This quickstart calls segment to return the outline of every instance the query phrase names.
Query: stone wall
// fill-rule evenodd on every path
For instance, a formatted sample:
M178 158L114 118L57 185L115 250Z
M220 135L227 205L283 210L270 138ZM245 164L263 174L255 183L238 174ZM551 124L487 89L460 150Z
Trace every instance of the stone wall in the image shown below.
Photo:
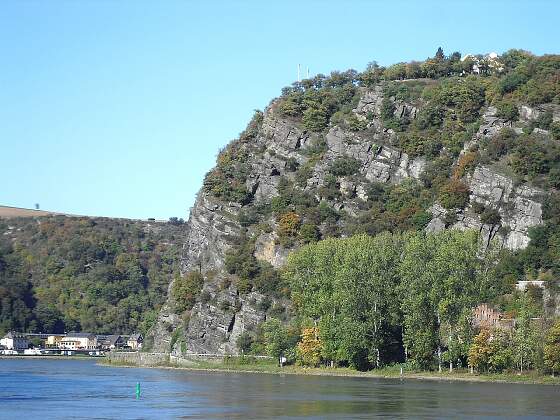
M106 357L110 363L140 366L150 366L165 365L169 363L170 357L168 353L153 353L131 352L109 352Z
M121 352L109 352L106 359L111 363L118 365L126 365L151 367L158 366L196 367L201 362L214 363L218 364L223 363L227 356L219 354L188 354L180 355L165 353ZM250 356L259 359L272 359L272 357L264 356Z

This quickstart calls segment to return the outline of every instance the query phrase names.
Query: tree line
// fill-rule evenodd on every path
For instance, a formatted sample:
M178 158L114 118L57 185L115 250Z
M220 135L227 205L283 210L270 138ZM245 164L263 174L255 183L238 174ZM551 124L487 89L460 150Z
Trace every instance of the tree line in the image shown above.
M259 335L252 343L244 336L241 343L249 350L265 351L274 356L283 355L303 365L317 366L322 364L353 367L362 370L378 368L396 363L405 363L412 368L427 370L471 366L480 371L501 371L507 369L559 369L560 341L557 327L551 329L543 315L542 300L530 293L513 293L512 286L501 281L496 249L481 255L478 235L474 232L445 231L437 234L417 233L382 233L375 236L359 235L342 239L329 239L305 246L291 254L282 276L289 284L296 317L288 326L274 318L265 322ZM483 302L497 303L501 296L512 293L513 316L517 322L512 330L477 330L472 321L473 308Z

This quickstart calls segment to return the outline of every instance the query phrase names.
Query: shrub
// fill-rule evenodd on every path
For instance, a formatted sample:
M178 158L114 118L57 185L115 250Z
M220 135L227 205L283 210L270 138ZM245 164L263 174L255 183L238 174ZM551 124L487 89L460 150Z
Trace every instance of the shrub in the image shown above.
M304 108L302 101L303 95L299 92L294 92L286 96L285 96L279 106L279 110L282 115L287 116L297 117L302 115Z
M319 158L328 150L328 146L326 140L324 136L318 136L311 144L311 145L307 147L302 151L306 156Z
M560 140L560 122L552 122L550 126L550 132L555 140Z
M328 124L328 118L327 113L324 108L316 108L312 107L307 109L303 112L303 119L302 117L303 126L308 130L316 132L319 132L326 128Z
M527 82L528 78L526 75L516 72L514 72L509 74L504 77L499 81L498 86L499 91L502 95L507 93L511 93Z
M421 130L440 127L442 124L444 119L445 113L442 107L430 103L422 108L419 112L415 120L414 124L417 128Z
M560 371L560 323L557 322L550 330L546 338L546 343L544 349L544 356L545 364L549 370L554 373Z
M253 116L246 129L240 134L239 139L246 142L247 141L252 140L256 138L262 125L264 117L263 112L259 110L255 110Z
M504 128L494 135L488 144L486 150L486 154L490 159L497 160L511 151L515 145L516 133L512 130L508 128Z
M356 115L352 114L348 117L347 122L349 131L361 131L366 129L367 127L367 121L358 119Z
M227 300L222 300L219 305L219 309L224 312L225 312L229 311L231 307L231 303Z
M286 162L286 168L289 172L293 172L297 170L299 165L296 159L292 157L290 157Z
M485 208L480 215L481 222L485 224L494 225L500 223L501 219L499 212L495 209Z
M516 174L533 178L540 174L548 173L552 162L556 162L558 158L558 151L553 147L548 147L532 136L528 137L522 137L518 143L512 156L510 161L512 168Z
M331 163L329 167L329 171L332 175L337 176L347 176L355 174L358 170L360 166L360 162L354 158L345 156L337 159Z
M253 278L258 274L259 268L258 262L253 254L254 248L254 242L242 237L239 243L226 252L224 264L226 269L230 274L234 274L241 278L249 280Z
M383 122L385 122L389 121L394 117L395 105L393 101L389 98L385 97L382 101L380 109L380 116Z
M313 174L314 165L308 162L297 170L295 174L295 180L298 185L304 187L307 183L307 181Z
M477 158L478 156L476 152L469 151L463 154L458 160L456 167L455 167L452 175L454 179L459 179L463 177L467 171L471 170L475 167Z
M517 106L513 102L509 101L501 101L496 104L497 111L496 116L500 117L507 121L516 121L519 115Z
M176 313L181 313L192 308L196 302L196 300L202 289L204 282L204 278L199 271L191 271L183 277L177 276L173 284L171 293L175 303L175 309Z
M554 168L552 169L551 169L548 175L548 185L553 188L560 189L560 168Z
M299 237L302 243L304 244L318 241L320 238L320 233L317 226L312 223L304 223L301 227L299 233Z
M472 205L472 207L473 211L477 214L481 214L484 212L485 208L486 207L482 204L478 202L474 202Z
M211 299L211 294L207 291L203 291L200 295L200 302L204 304L207 304Z
M253 280L254 286L259 292L264 293L272 294L280 290L281 282L280 278L277 272L271 264L265 261L259 261L259 269L257 274Z
M301 218L297 213L293 212L287 212L280 216L279 221L277 232L281 242L287 243L291 238L296 238L301 222Z
M468 202L470 192L467 185L460 181L455 179L452 179L440 188L439 200L443 207L447 209L464 208Z
M539 116L531 123L532 127L537 127L546 130L548 130L553 122L553 115L551 111L546 111L546 112L539 114Z
M403 149L410 157L425 156L433 158L437 156L441 149L442 145L437 135L426 135L423 133L416 131L409 132L399 135L399 147Z

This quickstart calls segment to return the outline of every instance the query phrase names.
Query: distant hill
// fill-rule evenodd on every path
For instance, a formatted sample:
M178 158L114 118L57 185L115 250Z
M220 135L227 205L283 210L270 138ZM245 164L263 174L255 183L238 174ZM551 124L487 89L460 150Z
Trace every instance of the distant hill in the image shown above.
M61 215L63 213L59 213L41 210L30 209L0 205L0 218L5 218L28 217L36 217L57 215Z
M76 216L2 206L0 220L0 337L8 330L35 332L87 331L97 333L119 333L146 332L155 320L156 315L164 301L169 283L178 271L179 256L184 238L184 225L178 220L165 223L125 219Z
M4 219L24 217L41 217L52 216L83 217L88 217L92 218L105 217L103 216L81 215L58 212L31 209L0 205L0 219ZM120 220L124 221L129 220L164 223L171 222L183 223L178 219L173 217L168 220L151 218L144 219L140 219L121 217L109 217L107 218Z

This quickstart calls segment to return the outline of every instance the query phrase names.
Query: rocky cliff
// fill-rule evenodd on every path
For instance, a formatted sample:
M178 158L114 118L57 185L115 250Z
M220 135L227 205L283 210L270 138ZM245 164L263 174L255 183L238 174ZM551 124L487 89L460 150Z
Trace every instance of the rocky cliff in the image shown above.
M382 83L367 87L353 84L354 94L344 113L322 130L309 130L286 110L282 98L273 101L262 114L258 114L244 134L220 155L217 167L208 176L223 176L230 187L248 194L239 200L232 200L207 179L197 198L190 214L183 251L181 270L183 275L193 271L201 272L205 280L192 309L177 314L171 284L169 298L151 332L154 350L175 352L237 354L237 339L245 332L254 332L271 311L276 310L289 317L289 301L280 294L269 294L255 287L241 289L236 274L225 268L226 253L239 244L239 237L252 238L253 254L258 261L265 261L275 268L282 267L290 250L303 244L301 227L313 221L316 238L353 234L364 219L374 223L385 214L376 210L376 196L382 187L389 199L402 193L397 187L417 189L416 198L420 204L413 208L403 204L397 209L390 230L398 223L409 228L422 228L433 231L450 228L479 230L483 248L494 240L502 246L514 250L525 248L529 242L529 229L542 223L545 190L515 177L496 161L472 158L467 166L461 163L465 155L481 153L486 144L506 127L521 135L523 127L551 108L554 122L560 119L559 106L540 107L519 105L519 118L516 122L497 116L496 107L481 103L475 130L465 140L459 154L450 153L446 144L434 153L408 153L402 148L405 129L397 130L388 121L404 122L411 127L431 103L426 97L403 98L388 91ZM468 187L467 201L460 207L443 206L434 190L439 173L433 162L442 160L444 155L449 159L444 179L454 179ZM290 236L282 232L282 215L292 211L298 218L300 233ZM334 217L313 216L315 209L318 213L331 212ZM281 201L288 196L293 198L287 205ZM257 219L247 222L247 216L255 214ZM306 216L302 216L301 206L306 207ZM425 221L412 224L411 219Z

